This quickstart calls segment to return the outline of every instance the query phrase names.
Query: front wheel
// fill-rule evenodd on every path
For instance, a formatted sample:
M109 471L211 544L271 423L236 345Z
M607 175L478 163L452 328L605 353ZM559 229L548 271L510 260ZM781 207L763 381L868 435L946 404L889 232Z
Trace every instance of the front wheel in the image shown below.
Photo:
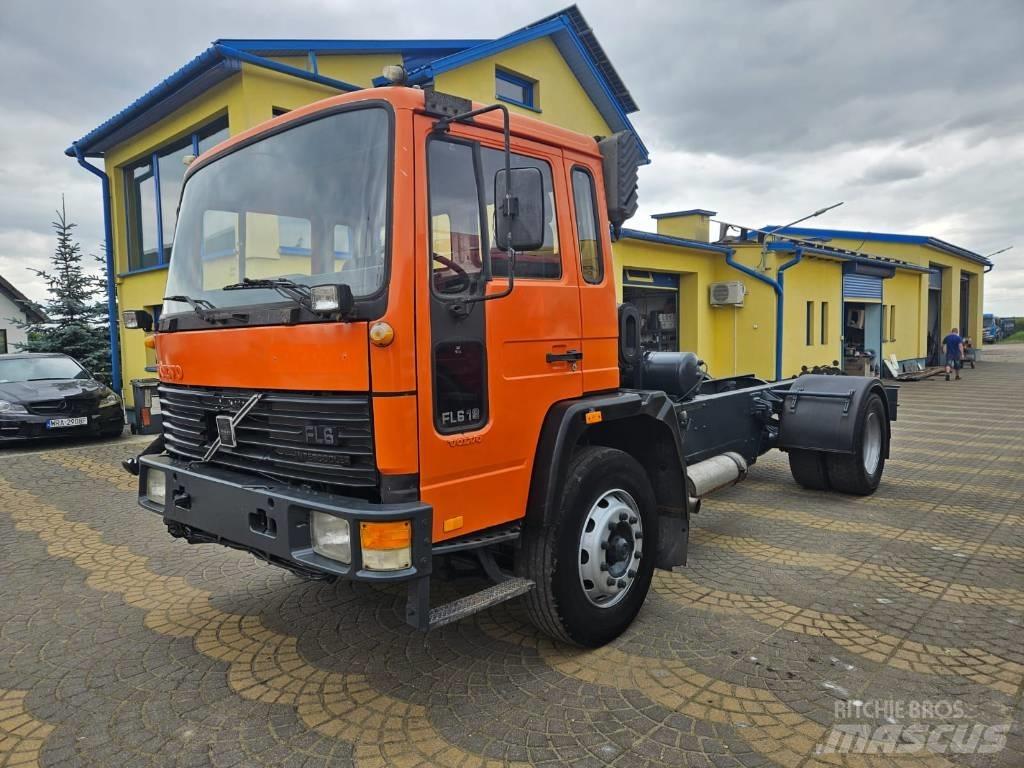
M881 479L889 446L889 423L881 396L875 391L869 395L856 426L855 449L853 454L826 454L826 461L829 483L834 490L852 495L871 495L877 488Z
M571 460L556 519L548 527L526 525L517 571L537 585L526 597L530 618L539 628L555 638L586 647L598 647L617 637L630 625L643 603L651 585L657 541L657 514L654 494L645 471L633 457L619 450L602 447L585 447Z

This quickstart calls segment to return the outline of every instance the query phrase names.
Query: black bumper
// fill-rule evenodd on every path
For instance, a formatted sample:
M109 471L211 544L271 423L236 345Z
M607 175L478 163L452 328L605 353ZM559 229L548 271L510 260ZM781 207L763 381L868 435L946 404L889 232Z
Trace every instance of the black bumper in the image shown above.
M0 444L30 440L70 438L96 436L124 424L124 416L121 405L101 409L95 413L88 415L88 424L79 426L47 429L47 422L54 418L60 418L59 414L55 415L17 414L6 413L0 416Z
M185 537L193 541L212 541L249 551L267 561L301 571L364 581L401 581L416 580L429 575L431 564L432 507L422 502L378 504L338 495L296 488L286 484L208 465L180 461L165 455L139 456L139 504L164 517L170 527L176 523ZM359 522L384 522L410 519L412 525L411 564L409 568L391 571L370 570L363 567ZM321 556L312 550L310 516L313 510L349 520L352 543L352 562L347 564ZM147 477L156 468L166 473L166 501L162 505L146 497Z

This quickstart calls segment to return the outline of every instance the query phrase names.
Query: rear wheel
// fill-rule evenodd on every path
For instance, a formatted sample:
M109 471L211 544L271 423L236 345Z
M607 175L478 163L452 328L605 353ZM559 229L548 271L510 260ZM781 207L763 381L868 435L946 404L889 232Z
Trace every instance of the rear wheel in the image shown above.
M801 486L810 490L828 490L829 484L825 457L822 452L809 450L799 450L791 449L788 453L791 473L795 481Z
M881 397L873 391L869 396L860 414L855 434L855 450L853 454L827 454L826 461L829 483L835 491L856 495L870 495L878 488L883 471L889 443L889 424Z
M526 597L529 614L536 626L555 638L586 647L599 647L621 634L635 618L647 595L652 578L657 540L657 515L654 494L646 474L637 461L623 451L601 447L585 447L574 458L569 468L556 521L548 527L526 525L517 571L537 584Z

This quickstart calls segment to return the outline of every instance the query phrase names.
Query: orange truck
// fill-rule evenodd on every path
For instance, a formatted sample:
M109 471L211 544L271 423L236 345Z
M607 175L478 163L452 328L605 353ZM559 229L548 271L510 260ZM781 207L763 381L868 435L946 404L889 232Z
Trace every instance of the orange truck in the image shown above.
M139 504L162 517L172 537L236 547L306 578L405 583L408 589L406 620L420 630L438 626L522 594L537 625L555 637L584 646L602 645L629 627L647 595L654 569L685 564L690 519L705 495L743 479L750 464L771 447L788 451L795 480L811 488L870 494L882 476L896 404L895 390L866 377L812 376L772 384L747 376L710 380L692 353L648 352L640 347L638 310L616 304L611 239L636 209L637 146L628 132L597 139L437 92L393 85L334 97L288 113L231 138L191 162L183 189L165 300L158 322L144 311L124 311L124 325L145 329L157 355L163 433L125 468L139 476ZM431 575L472 566L492 584L446 604L431 607Z

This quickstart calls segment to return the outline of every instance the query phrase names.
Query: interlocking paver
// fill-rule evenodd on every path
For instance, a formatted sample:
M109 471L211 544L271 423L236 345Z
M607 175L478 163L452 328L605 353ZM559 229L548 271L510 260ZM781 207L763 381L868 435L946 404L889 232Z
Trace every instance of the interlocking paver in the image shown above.
M402 589L304 582L241 553L210 546L192 547L168 538L159 518L135 506L135 481L117 465L138 443L89 444L0 453L0 766L335 766L489 765L728 766L1024 765L1024 428L1024 403L1004 397L1024 375L1024 351L999 349L958 384L935 380L905 385L886 479L876 496L861 499L806 492L793 485L783 454L764 456L745 483L708 500L694 524L689 567L661 574L634 627L608 648L581 652L552 642L532 628L519 604L507 604L424 637L404 626ZM931 748L905 754L820 753L844 701L956 702L961 715L931 722L1009 726L1004 750L988 754L937 754Z

